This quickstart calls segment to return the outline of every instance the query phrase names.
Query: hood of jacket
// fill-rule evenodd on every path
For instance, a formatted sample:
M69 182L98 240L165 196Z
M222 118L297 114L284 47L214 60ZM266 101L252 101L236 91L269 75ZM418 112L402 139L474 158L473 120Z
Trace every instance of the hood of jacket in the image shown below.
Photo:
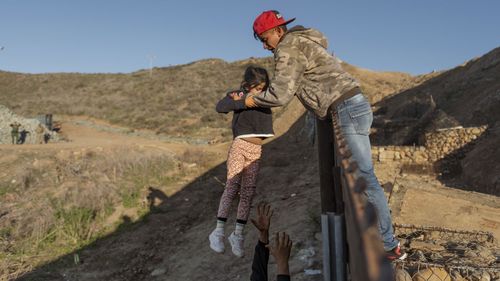
M298 25L289 29L285 35L282 39L286 37L288 35L293 33L294 36L298 36L307 39L316 43L326 49L328 48L328 41L326 37L319 31L315 29L306 28L302 26Z

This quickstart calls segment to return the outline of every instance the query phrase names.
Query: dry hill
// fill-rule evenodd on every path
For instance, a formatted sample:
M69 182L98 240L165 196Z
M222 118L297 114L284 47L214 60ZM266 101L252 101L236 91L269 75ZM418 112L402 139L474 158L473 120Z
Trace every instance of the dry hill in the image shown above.
M435 74L423 83L384 100L375 105L379 108L376 126L380 129L392 128L390 136L382 140L382 144L390 144L397 145L418 143L424 132L458 126L469 127L488 126L488 131L472 146L467 147L462 151L458 152L459 168L449 177L456 178L462 176L469 186L475 186L477 190L493 194L500 195L500 151L498 147L500 140L500 48L496 48L482 57L476 58L450 70Z
M138 129L149 129L172 136L195 137L228 136L227 118L218 118L213 105L227 90L238 88L246 66L257 63L269 68L271 59L252 59L231 63L216 59L208 59L183 65L154 69L152 77L146 70L125 74L81 74L77 73L31 74L0 72L0 103L9 108L19 115L32 116L48 113L59 115L82 115L110 121L112 123Z
M228 89L238 86L244 67L249 64L270 65L270 58L229 63L218 60L207 60L166 68L155 68L151 79L147 70L128 74L46 74L35 75L0 72L0 103L10 107L18 114L27 116L50 112L63 117L67 125L70 143L1 148L0 163L4 169L0 174L0 228L8 230L0 232L0 279L35 280L248 280L255 232L249 225L246 247L247 257L237 260L229 253L219 256L208 249L207 236L214 224L214 217L225 177L224 160L229 143L196 145L177 144L131 136L128 131L150 129L153 133L223 140L227 138L229 119L213 112L213 103ZM275 129L281 134L265 145L256 201L267 200L276 210L272 231L286 230L292 234L295 244L291 260L292 280L322 280L321 275L310 275L307 270L321 269L321 239L319 224L319 180L317 174L317 152L305 136L303 107L295 100L276 114ZM429 177L400 175L398 168L378 162L376 167L381 183L394 183L397 176L399 189L394 195L391 204L397 222L421 223L465 229L494 231L498 236L500 224L496 216L500 208L499 200L491 196L453 190ZM438 73L417 77L399 73L378 73L345 64L346 69L359 79L368 96L385 114L379 113L386 121L405 117L400 114L393 115L391 110L400 106L384 106L384 97L392 101L428 85L444 74ZM81 115L107 120L113 124L94 119L81 121ZM439 206L443 216L435 216L434 206ZM413 117L406 119L417 123L419 118ZM115 130L119 124L125 130Z
M216 59L208 59L188 64L162 68L154 68L152 77L147 69L127 74L84 74L76 73L28 74L5 72L0 72L0 103L22 116L34 116L49 113L57 115L81 115L109 121L111 123L137 129L150 129L157 133L187 138L192 137L208 140L229 139L230 131L226 123L230 117L217 114L214 109L214 104L230 89L238 88L245 68L254 63L265 67L272 73L272 58L255 58L230 63ZM383 97L415 85L415 79L408 74L400 73L381 73L361 69L345 64L346 68L363 82L364 88L373 101L378 101Z

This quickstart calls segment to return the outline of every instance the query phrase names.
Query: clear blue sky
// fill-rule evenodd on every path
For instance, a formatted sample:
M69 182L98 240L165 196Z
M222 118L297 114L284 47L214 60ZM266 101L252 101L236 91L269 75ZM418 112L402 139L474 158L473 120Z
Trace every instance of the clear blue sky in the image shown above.
M348 63L375 70L402 71L417 74L451 68L500 46L500 1L496 0L325 0L247 1L239 0L45 0L0 0L0 45L5 47L0 52L0 70L33 73L60 72L131 72L149 67L148 55L154 55L153 65L159 67L187 63L206 58L219 58L229 61L272 55L267 51L263 50L261 44L253 39L251 27L254 19L263 10L274 9L279 10L285 18L296 17L295 23L319 29L329 38L331 50Z

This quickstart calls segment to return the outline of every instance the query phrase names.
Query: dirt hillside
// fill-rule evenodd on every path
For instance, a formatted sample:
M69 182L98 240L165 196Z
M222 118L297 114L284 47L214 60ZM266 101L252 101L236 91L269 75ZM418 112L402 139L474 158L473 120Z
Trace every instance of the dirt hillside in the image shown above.
M247 280L250 273L251 256L257 232L250 226L247 230L246 256L242 259L235 259L229 252L222 255L213 253L208 247L207 236L214 226L214 216L223 187L221 183L225 178L224 159L227 143L219 146L219 153L213 155L221 163L172 191L172 185L160 186L155 207L150 208L145 216L138 220L127 212L119 213L122 220L116 232L103 237L84 247L61 257L15 280L223 280ZM257 195L254 202L264 200L272 204L276 211L273 221L272 231L286 230L292 235L295 245L292 253L291 268L294 280L322 280L322 275L309 275L307 270L321 270L321 240L319 220L319 194L317 170L317 151L302 134L305 121L301 118L295 121L288 132L265 145L263 162ZM422 225L449 227L454 229L491 231L500 238L500 222L496 215L500 210L500 201L496 197L450 189L439 182L435 178L400 174L398 168L389 164L377 163L376 170L382 183L394 182L396 175L399 188L391 201L395 222ZM131 151L140 147L153 149L163 147L171 151L182 151L177 148L171 149L169 144L148 145L148 141L126 136L93 131L87 128L75 127L73 131L85 134L85 143L90 141L101 146L106 151L113 147L109 139L120 140ZM294 112L290 110L283 114L284 119L293 116ZM274 274L275 266L271 260L270 274ZM298 107L295 101L289 108ZM228 225L235 223L232 217Z
M482 56L471 60L450 70L439 73L434 73L430 78L419 85L392 96L376 104L379 109L376 113L379 121L375 126L381 128L391 125L395 128L390 137L382 143L396 145L418 143L418 138L430 129L438 129L457 126L468 127L488 126L487 133L477 141L476 145L461 157L460 173L451 175L455 178L461 178L470 186L476 186L475 190L497 195L500 195L500 151L498 147L500 139L500 78L500 47ZM430 113L431 98L435 104L435 109ZM433 118L425 120L426 116L433 116ZM407 138L410 134L413 138ZM401 124L398 129L397 124Z
M215 223L215 214L226 176L225 161L229 144L227 137L229 119L213 113L205 104L213 104L224 88L237 86L243 68L250 63L264 63L266 59L251 59L233 63L216 60L205 60L187 65L155 70L154 78L150 80L148 71L125 74L96 75L62 74L30 75L0 72L0 88L8 95L0 97L0 102L11 106L18 115L33 115L46 110L59 114L64 133L70 142L44 145L0 145L0 280L117 280L248 280L256 232L252 226L247 226L246 257L235 259L228 250L223 256L209 250L207 237ZM310 143L303 107L295 100L275 114L275 129L279 135L265 143L255 202L268 201L275 210L271 232L285 230L291 234L294 244L290 263L293 280L323 280L320 226L318 162L316 147ZM498 197L455 189L431 175L404 174L399 165L389 162L376 162L375 168L381 183L395 186L390 202L395 222L452 228L460 230L491 231L498 240L500 236L500 202ZM417 77L396 73L379 73L345 65L361 82L365 92L378 109L384 108L384 101L392 102L426 85L443 74L437 73ZM225 75L224 84L212 84L202 92L204 81L216 81ZM394 105L385 110L390 118L395 117L390 110L400 108ZM270 275L275 275L275 265L271 259ZM228 222L229 227L235 223L233 216ZM35 104L45 94L44 102ZM227 227L227 236L233 228ZM139 97L145 104L136 102Z
M0 103L20 116L31 117L47 114L75 116L88 116L133 129L148 129L158 134L184 138L193 137L203 144L211 141L230 140L231 132L227 125L231 116L218 114L214 110L214 104L230 89L239 88L244 70L248 65L259 65L267 68L272 76L272 58L253 58L229 63L218 59L208 59L182 65L154 69L151 77L149 70L141 70L136 72L123 74L91 74L69 73L29 74L6 72L0 71ZM413 86L420 81L407 74L401 73L376 72L354 67L344 63L344 67L363 82L364 89L374 102L385 96Z

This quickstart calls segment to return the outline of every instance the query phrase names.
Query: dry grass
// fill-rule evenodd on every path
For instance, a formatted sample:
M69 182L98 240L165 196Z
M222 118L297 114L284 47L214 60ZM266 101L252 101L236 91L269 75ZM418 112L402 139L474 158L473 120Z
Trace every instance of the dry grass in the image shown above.
M16 154L14 161L11 156L8 163L0 163L6 170L0 176L0 189L3 195L0 199L0 230L0 278L13 278L19 273L87 245L103 235L114 231L119 223L119 215L116 221L109 221L117 209L123 210L128 209L136 212L135 220L148 211L142 203L149 187L165 188L187 173L172 155L157 151L134 151L122 149L107 151L86 149L77 151L62 150L54 155L49 152L42 152L36 155L27 152ZM200 160L193 155L195 162Z

